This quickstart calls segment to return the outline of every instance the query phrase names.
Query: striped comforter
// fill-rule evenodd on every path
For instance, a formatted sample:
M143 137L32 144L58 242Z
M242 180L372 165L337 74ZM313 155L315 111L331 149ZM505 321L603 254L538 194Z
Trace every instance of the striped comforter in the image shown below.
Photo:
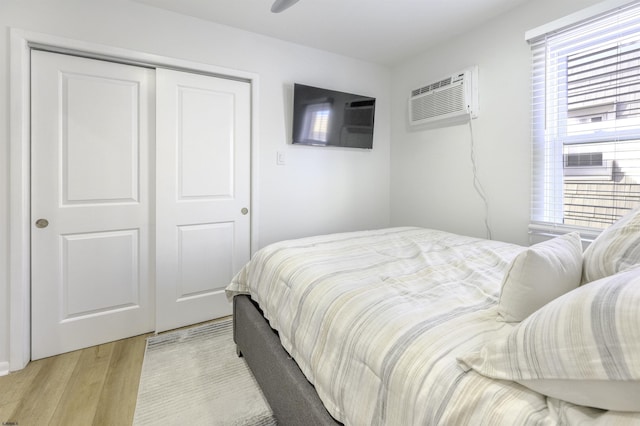
M579 407L540 395L513 382L493 380L461 367L456 358L477 349L487 342L509 332L511 325L497 321L496 305L504 272L510 262L523 248L515 245L460 236L435 230L405 227L313 237L277 243L260 250L237 275L227 289L228 297L241 293L249 294L259 303L272 327L277 330L284 348L293 356L333 417L347 425L506 425L574 423L609 423L616 419L607 412Z

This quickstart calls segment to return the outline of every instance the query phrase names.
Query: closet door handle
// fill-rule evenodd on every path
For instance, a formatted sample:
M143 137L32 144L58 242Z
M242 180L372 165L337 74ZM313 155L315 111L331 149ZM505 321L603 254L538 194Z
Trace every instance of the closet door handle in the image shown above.
M247 215L249 211L246 207L242 208L241 211L242 215Z
M41 218L35 221L35 226L38 228L46 228L49 224L48 220L43 218Z

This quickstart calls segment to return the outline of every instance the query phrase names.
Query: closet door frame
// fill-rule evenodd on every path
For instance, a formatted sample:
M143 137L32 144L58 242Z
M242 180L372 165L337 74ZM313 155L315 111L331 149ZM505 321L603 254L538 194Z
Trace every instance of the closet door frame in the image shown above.
M44 50L149 67L159 67L246 81L251 85L251 116L250 120L251 136L251 234L250 238L251 256L258 248L258 174L259 142L257 138L258 108L258 91L259 79L257 74L228 68L97 44L11 28L10 33L10 115L9 120L10 134L9 181L9 263L8 267L9 289L9 362L0 362L0 375L24 368L31 359L30 258L30 236L31 230L30 207L30 53L32 49Z

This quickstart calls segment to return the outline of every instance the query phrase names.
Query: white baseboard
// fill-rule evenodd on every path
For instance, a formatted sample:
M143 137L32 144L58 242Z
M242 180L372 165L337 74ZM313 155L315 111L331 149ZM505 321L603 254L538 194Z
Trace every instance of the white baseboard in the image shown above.
M0 376L8 375L9 373L9 362L0 362Z

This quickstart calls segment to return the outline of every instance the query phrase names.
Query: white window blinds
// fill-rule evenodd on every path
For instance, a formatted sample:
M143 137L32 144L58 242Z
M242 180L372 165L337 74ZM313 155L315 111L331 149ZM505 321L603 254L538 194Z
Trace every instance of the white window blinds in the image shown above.
M640 1L530 40L532 51L532 199L531 226L534 231L544 229L567 230L579 228L585 231L602 229L640 203Z

